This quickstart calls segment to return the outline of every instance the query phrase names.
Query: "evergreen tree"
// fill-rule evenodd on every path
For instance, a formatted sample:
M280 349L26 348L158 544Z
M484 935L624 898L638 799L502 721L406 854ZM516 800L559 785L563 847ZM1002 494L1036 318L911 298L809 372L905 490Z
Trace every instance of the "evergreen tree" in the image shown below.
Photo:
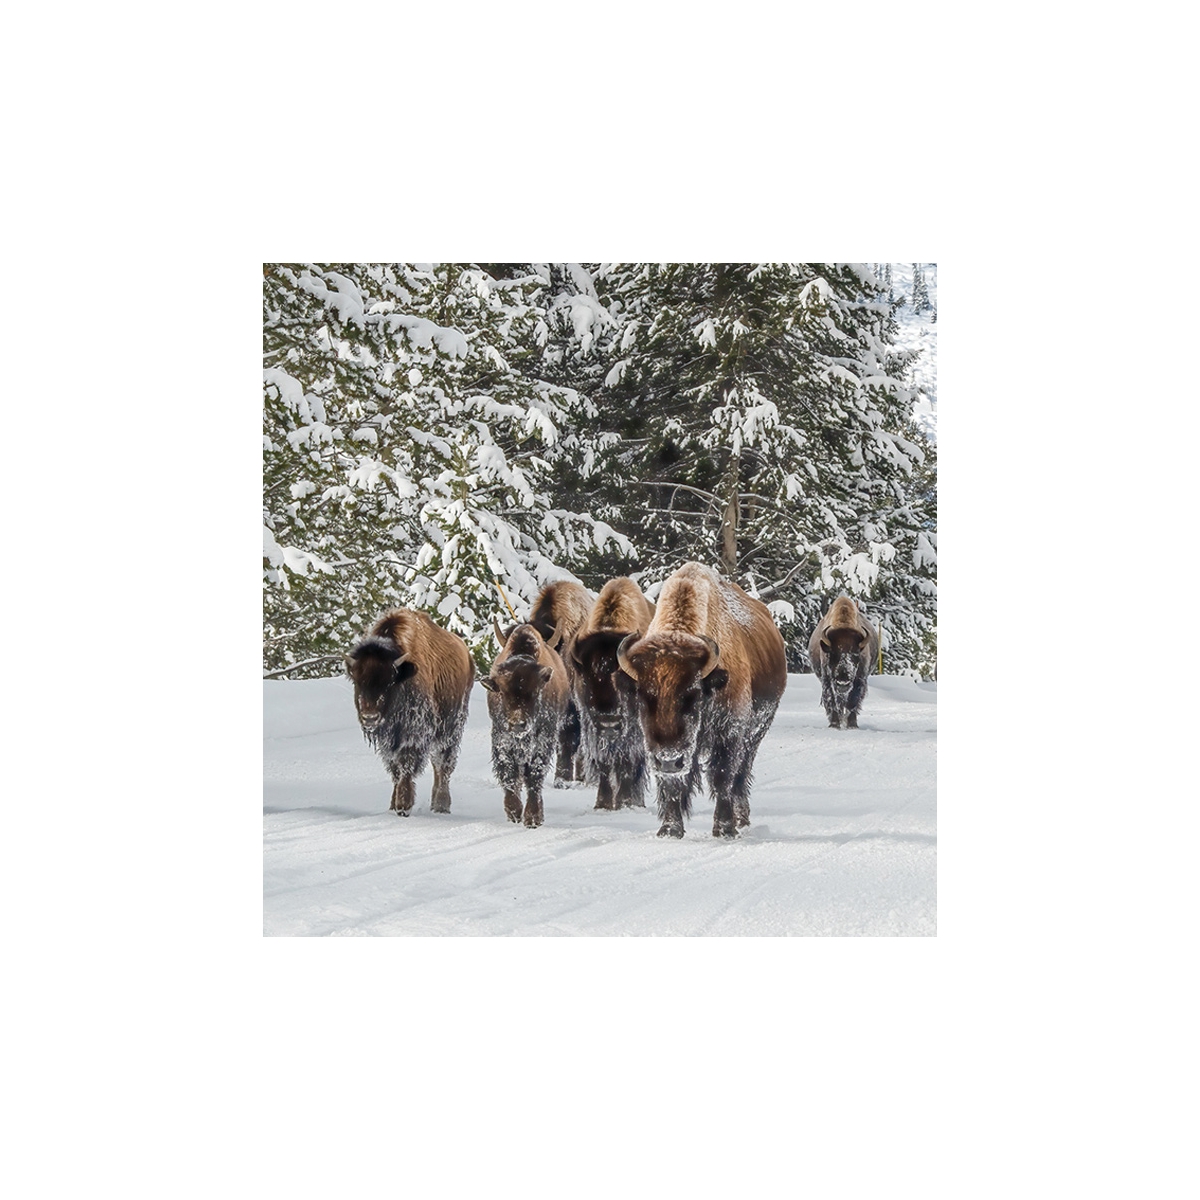
M931 304L925 279L923 269L919 263L913 263L914 276L913 291L913 309L917 314L929 309Z
M480 268L449 264L356 264L340 266L268 267L265 287L264 370L264 560L267 665L273 667L342 652L383 608L398 604L422 609L468 641L482 665L501 584L515 610L527 609L539 588L596 545L626 540L587 514L554 506L548 493L551 453L564 428L590 415L578 394L523 370L547 332L547 280L534 273L498 280Z
M908 418L913 395L900 383L910 358L889 346L889 309L868 269L832 264L638 264L616 268L607 281L625 324L610 378L613 394L609 425L619 436L606 462L605 477L622 516L619 527L633 534L648 581L664 578L689 557L708 562L778 607L794 668L831 592L844 589L865 599L883 595L890 572L932 579L932 562L909 566L925 516L910 494L910 481L925 457L924 440ZM895 664L913 665L921 653L920 634L931 625L932 599L905 583L888 602L913 609L902 629Z

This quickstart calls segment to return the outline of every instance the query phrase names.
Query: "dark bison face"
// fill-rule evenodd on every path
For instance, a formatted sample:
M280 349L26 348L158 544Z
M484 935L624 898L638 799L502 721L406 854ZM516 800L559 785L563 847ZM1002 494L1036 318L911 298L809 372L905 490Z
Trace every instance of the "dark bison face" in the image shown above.
M489 708L493 715L500 714L507 726L515 731L523 730L531 725L538 712L542 691L553 675L551 667L541 665L532 658L512 657L493 667L491 675L480 679L481 685L493 695L489 700Z
M839 629L828 632L821 640L820 646L825 657L823 672L831 681L836 691L849 691L863 666L863 651L867 640L865 635L857 630Z
M356 708L362 728L369 732L377 728L386 714L397 685L416 674L417 667L398 646L380 639L372 639L357 646L344 660L347 673L353 684Z
M575 669L575 689L580 706L587 709L596 725L603 730L618 731L633 715L635 704L635 686L632 678L619 668L617 649L626 633L602 631L585 636L573 643L570 653Z
M618 647L618 659L621 670L635 680L637 711L650 763L659 775L672 775L688 771L694 760L703 714L712 694L727 683L728 674L718 666L720 651L717 643L708 638L676 633L668 644L654 644L638 650L633 634Z

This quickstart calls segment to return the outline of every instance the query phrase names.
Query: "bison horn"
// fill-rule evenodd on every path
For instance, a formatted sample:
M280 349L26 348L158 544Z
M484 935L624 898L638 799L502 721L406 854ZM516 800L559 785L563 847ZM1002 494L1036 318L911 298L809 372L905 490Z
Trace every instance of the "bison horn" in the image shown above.
M639 637L638 633L634 632L624 637L617 647L617 659L620 669L636 681L637 675L628 655L629 648Z
M715 669L719 662L720 658L720 649L718 643L712 639L701 635L702 640L706 643L709 651L708 659L700 671L700 679L705 678Z
M505 646L506 640L498 623L498 619L494 615L493 620L493 627L496 638L501 647Z
M550 637L545 640L547 646L552 649L557 650L561 642L563 634L563 623L561 619L554 626Z

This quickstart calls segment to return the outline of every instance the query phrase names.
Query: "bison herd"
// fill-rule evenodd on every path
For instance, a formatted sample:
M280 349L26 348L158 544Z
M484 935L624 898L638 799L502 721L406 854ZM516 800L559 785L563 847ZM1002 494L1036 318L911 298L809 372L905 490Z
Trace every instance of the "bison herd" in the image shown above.
M755 756L783 695L787 674L783 640L766 605L700 563L687 563L666 580L655 605L627 577L610 580L596 597L574 582L554 582L541 591L526 622L494 629L500 649L487 675L478 680L487 691L493 767L509 820L534 828L544 822L542 786L553 763L559 782L590 781L597 785L596 809L643 808L650 775L657 784L658 836L681 837L703 777L714 804L713 837L732 838L749 822L749 792ZM431 809L450 811L449 779L456 762L475 674L466 644L419 612L398 608L383 615L345 658L363 734L381 756L393 781L391 810L406 817L414 805L416 777L432 762L434 775ZM830 726L854 729L878 650L878 634L845 595L835 602L813 633L809 649Z

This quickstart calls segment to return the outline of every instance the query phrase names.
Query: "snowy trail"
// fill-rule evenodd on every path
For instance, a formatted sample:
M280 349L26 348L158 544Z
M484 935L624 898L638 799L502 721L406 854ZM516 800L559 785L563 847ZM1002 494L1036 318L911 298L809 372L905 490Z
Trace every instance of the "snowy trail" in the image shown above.
M858 732L827 729L813 676L789 676L785 698L760 751L751 802L752 825L733 843L711 838L712 805L702 795L682 841L658 839L655 810L597 813L592 788L545 789L546 824L534 831L507 822L491 772L485 694L476 686L458 768L452 780L453 813L435 816L428 810L429 771L418 782L418 809L406 820L387 812L391 783L359 733L347 680L264 681L264 931L273 935L931 935L935 933L936 789L936 686L888 676L873 678Z

